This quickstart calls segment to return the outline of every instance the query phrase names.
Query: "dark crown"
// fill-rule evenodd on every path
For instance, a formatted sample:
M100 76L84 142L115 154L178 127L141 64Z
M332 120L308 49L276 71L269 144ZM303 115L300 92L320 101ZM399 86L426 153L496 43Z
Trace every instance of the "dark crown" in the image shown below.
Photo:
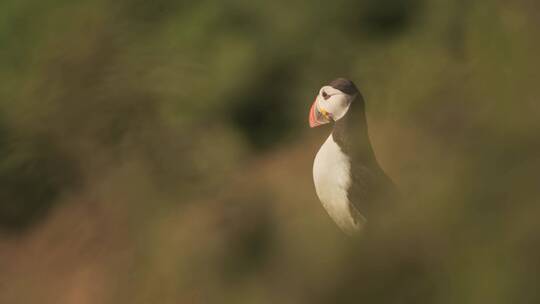
M355 95L359 93L359 91L356 86L352 81L345 78L338 78L329 83L329 86L341 91L346 94L351 95Z

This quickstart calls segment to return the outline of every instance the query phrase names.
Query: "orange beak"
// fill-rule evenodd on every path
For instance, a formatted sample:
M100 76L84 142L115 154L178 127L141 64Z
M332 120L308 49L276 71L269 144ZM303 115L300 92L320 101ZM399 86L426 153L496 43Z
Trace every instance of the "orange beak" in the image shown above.
M310 110L309 117L309 124L311 128L313 128L321 125L326 124L333 120L332 114L323 109L317 109L316 104L316 100L315 100ZM325 118L322 121L321 118Z
M317 120L316 105L316 100L315 100L312 105L309 114L309 124L311 128L313 128L322 125L322 123Z

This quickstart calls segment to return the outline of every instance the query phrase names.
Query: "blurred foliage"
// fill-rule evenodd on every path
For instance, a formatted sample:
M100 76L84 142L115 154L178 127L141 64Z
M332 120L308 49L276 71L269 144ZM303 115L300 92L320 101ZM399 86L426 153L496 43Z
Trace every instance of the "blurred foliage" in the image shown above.
M45 214L48 209L54 204L61 192L73 187L77 180L77 171L74 164L51 144L45 137L27 138L16 136L6 127L0 127L0 202L0 224L1 228L18 230L25 227Z
M538 303L536 284L540 268L539 224L540 120L540 59L540 5L533 1L351 0L323 1L204 1L3 0L0 4L0 254L0 303L277 303ZM357 83L366 98L370 133L378 159L406 197L395 219L389 217L387 226L356 239L344 237L320 207L310 178L313 157L330 130L307 128L307 112L319 87L337 76L349 77Z

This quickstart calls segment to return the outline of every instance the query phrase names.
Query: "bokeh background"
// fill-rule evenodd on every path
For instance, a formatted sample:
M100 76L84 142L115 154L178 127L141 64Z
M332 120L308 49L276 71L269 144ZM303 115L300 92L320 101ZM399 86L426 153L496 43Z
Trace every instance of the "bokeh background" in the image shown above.
M0 13L0 303L449 303L538 303L540 271L540 177L540 4L536 1L459 0L267 1L79 0L1 0ZM341 75L356 81L366 99L369 131L379 162L400 188L404 199L387 227L354 240L343 235L322 209L312 185L311 168L314 155L330 131L328 126L312 130L307 127L308 108L321 85Z

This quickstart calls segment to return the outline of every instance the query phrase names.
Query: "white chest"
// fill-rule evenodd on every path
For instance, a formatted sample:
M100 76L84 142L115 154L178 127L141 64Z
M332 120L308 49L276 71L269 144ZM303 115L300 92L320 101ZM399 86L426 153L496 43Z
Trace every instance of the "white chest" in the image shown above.
M347 155L343 153L341 149L334 140L332 135L330 135L318 152L315 158L313 169L313 175L316 192L322 204L330 216L342 230L348 233L353 233L361 227L355 222L351 212L347 195L347 191L351 184L350 171L351 168L350 161Z

